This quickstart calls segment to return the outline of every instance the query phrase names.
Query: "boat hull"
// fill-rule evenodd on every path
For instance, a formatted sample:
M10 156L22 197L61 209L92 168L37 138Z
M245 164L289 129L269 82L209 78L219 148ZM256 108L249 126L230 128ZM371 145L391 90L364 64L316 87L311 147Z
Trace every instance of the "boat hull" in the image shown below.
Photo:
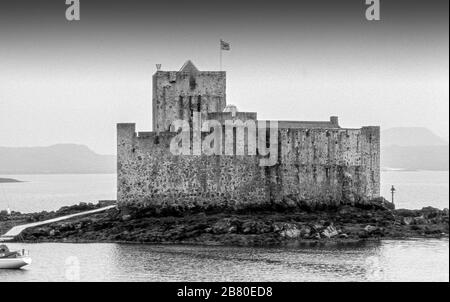
M30 257L19 257L17 258L0 258L0 269L19 269L27 265L31 264L31 262L32 262Z

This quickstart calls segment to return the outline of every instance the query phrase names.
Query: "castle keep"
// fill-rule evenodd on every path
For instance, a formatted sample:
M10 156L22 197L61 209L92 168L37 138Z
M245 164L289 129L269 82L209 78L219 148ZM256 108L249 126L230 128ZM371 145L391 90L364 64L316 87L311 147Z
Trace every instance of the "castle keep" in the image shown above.
M117 198L121 205L164 207L170 206L178 209L209 208L240 209L280 205L292 207L305 205L314 206L347 203L363 203L380 195L380 128L371 126L354 129L340 128L337 116L325 121L278 121L277 137L278 147L275 163L269 166L260 166L261 153L259 146L255 154L228 155L224 152L218 155L175 155L170 150L171 141L177 134L172 122L183 119L192 127L196 115L202 120L216 120L224 125L227 120L253 121L258 122L256 112L238 112L234 106L226 106L226 72L199 71L192 62L187 61L180 71L157 71L153 77L153 132L136 132L135 124L117 124L118 186ZM241 145L247 152L249 134L245 132L244 139L234 136L234 148ZM208 133L202 132L200 136L205 137Z

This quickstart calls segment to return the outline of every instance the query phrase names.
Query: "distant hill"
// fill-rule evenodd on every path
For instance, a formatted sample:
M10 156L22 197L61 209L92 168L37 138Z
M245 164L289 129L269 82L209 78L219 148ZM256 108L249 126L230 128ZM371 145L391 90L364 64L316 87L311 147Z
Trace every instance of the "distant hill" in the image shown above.
M428 129L415 127L401 127L397 128L392 128L381 132L381 150L382 148L381 164L383 168L393 168L409 170L432 170L449 171L449 147L448 142L438 136Z
M55 174L59 173L63 174L68 173L116 173L116 157L112 155L101 155L94 152L87 147L82 145L70 144L61 144L47 147L0 147L0 174L42 174L51 173Z
M381 135L381 140L382 146L401 146L405 147L410 146L439 146L448 145L448 142L443 139L435 134L427 128L419 127L399 127L395 128L392 128L382 131Z

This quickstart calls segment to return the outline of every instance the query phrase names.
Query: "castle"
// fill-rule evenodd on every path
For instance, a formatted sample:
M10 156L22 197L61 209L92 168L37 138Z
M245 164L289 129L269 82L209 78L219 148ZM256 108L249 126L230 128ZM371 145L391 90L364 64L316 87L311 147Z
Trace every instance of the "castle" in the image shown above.
M179 71L157 71L153 76L153 132L136 132L135 124L121 123L117 125L117 164L118 186L117 196L119 204L132 206L171 207L182 209L208 209L219 208L240 209L280 205L292 207L303 205L313 206L363 203L380 195L380 128L373 126L356 129L341 128L337 117L331 117L329 121L279 121L275 135L266 135L276 139L278 148L274 165L260 166L261 152L259 144L256 154L228 155L224 153L212 155L181 155L170 152L171 143L178 131L172 127L176 120L186 121L191 127L195 123L194 116L202 120L215 120L223 124L228 120L253 121L259 123L256 112L240 112L233 106L226 106L226 71L199 71L191 61L187 61ZM247 152L249 135L239 138L234 131L234 148L241 145ZM208 133L201 132L201 137L205 137Z

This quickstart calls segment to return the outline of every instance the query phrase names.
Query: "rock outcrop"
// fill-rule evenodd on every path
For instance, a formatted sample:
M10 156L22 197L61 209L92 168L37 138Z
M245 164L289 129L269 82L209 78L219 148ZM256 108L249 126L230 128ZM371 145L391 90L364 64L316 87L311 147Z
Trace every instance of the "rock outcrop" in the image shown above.
M414 237L432 238L447 237L449 232L449 217L447 209L443 210L427 207L420 210L395 210L383 201L374 201L363 208L347 205L323 210L309 211L300 210L279 212L258 210L253 212L241 213L194 212L184 215L177 213L171 214L125 208L115 209L89 216L26 230L22 235L24 241L37 242L43 241L66 242L122 242L212 244L251 246L263 246L293 243L335 242L352 242L364 240L409 238ZM49 216L41 213L40 216L29 214L25 215L26 219ZM65 208L55 213L64 213L70 209ZM7 222L0 219L0 227Z

